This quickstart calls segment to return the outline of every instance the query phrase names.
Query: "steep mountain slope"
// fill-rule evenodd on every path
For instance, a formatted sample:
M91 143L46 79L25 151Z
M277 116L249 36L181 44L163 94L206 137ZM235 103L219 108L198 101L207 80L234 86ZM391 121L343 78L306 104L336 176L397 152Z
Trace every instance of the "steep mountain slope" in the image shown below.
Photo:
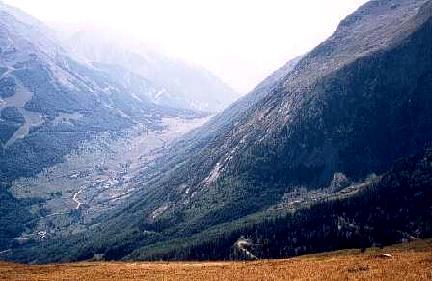
M429 1L371 1L341 23L334 35L299 61L293 70L271 86L268 94L264 94L241 114L235 113L240 104L247 104L249 99L256 96L256 92L231 107L189 138L175 146L176 155L171 154L164 175L151 183L158 187L141 196L133 210L145 210L142 215L152 221L151 214L160 207L165 211L160 219L174 220L176 224L194 225L199 229L208 225L233 219L268 207L280 201L284 195L297 187L315 189L328 187L337 174L342 174L352 182L364 180L371 173L381 174L397 159L419 151L432 138L431 97L431 44L430 27L431 5Z
M187 139L174 148L177 152L161 177L146 184L152 184L156 187L147 191L127 211L131 218L136 218L135 225L145 229L147 224L159 224L156 229L163 228L162 236L182 236L197 232L216 224L226 222L267 208L282 201L284 196L300 186L308 189L327 188L335 176L342 173L350 182L363 181L370 173L382 174L397 158L406 156L421 150L426 142L432 140L431 96L431 1L371 1L342 22L332 37L301 59L292 71L266 89L270 90L240 114L232 113L238 105L234 105L192 136L195 141ZM126 220L123 213L115 223ZM182 147L185 152L186 157L181 156Z
M315 224L320 219L333 227L334 219L319 215L332 206L327 201L340 201L335 216L354 211L346 219L364 220L368 209L383 208L379 202L393 183L386 174L397 159L420 152L432 139L432 18L432 2L424 0L376 0L368 3L342 21L335 33L327 40L302 58L291 68L284 68L259 85L252 93L238 101L199 129L192 132L168 148L165 154L150 165L145 166L131 184L142 188L130 197L127 205L114 209L86 232L28 244L13 250L9 258L24 261L43 262L88 259L98 252L109 259L132 258L226 258L229 245L243 233L250 236L256 229L265 233L253 238L274 239L279 233L272 231L287 224L294 227L290 232L298 253L309 252L358 244L349 239L350 243L322 243L321 237L338 238L337 227L326 232L328 225ZM419 174L424 181L420 185L405 178L404 173L417 173L415 169L402 169L395 173L395 183L399 178L402 192L392 189L383 212L373 212L375 240L382 234L376 227L388 217L390 232L407 231L409 235L430 235L430 196L429 159L425 167L418 164L420 157L412 160L410 168L421 166ZM267 233L265 220L292 212L300 214L270 224L275 227ZM289 249L272 255L283 256L297 253ZM402 229L396 223L400 218L411 225ZM311 237L311 241L303 240L303 230ZM376 185L379 191L369 193L368 188ZM401 235L389 237L391 241L399 239ZM280 245L290 246L287 241L281 241ZM407 214L403 216L397 213L400 209ZM226 249L217 252L208 249ZM403 203L409 203L404 211ZM418 196L411 201L410 196Z
M198 111L213 112L221 111L238 98L238 95L218 78L203 68L189 64L177 59L170 58L135 43L99 32L83 30L76 32L64 41L64 45L72 52L94 64L104 63L111 69L120 67L128 71L132 75L142 77L150 81L153 87L158 90L148 92L148 98L156 104ZM122 79L127 84L128 79ZM116 76L119 72L114 72Z
M332 194L314 205L304 197L297 197L285 206L287 213L274 216L275 210L268 211L262 219L250 217L196 234L189 238L175 239L166 243L154 244L134 251L127 259L159 260L163 259L178 260L217 260L271 258L281 258L345 248L366 248L374 245L382 247L390 244L411 241L421 237L430 237L432 233L432 188L432 148L427 148L415 156L397 161L393 167L381 177L364 184L354 192L348 188ZM244 246L239 246L242 241Z

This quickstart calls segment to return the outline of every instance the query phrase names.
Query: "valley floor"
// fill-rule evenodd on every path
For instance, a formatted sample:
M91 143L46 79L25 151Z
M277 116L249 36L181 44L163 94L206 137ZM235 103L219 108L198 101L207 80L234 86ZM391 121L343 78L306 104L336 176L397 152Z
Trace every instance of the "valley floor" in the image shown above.
M132 194L138 190L133 181L135 176L142 173L142 169L156 157L170 143L182 135L205 123L210 117L190 119L172 117L162 119L160 124L161 130L150 130L140 123L122 136L114 138L108 133L100 135L89 141L83 143L80 148L65 156L63 162L46 169L35 177L20 178L12 183L11 191L15 198L24 199L37 199L29 208L36 218L28 223L28 229L14 239L20 243L26 243L30 238L38 241L55 237L59 235L67 235L85 230L92 225L99 222L98 217L104 213L121 204ZM4 250L0 255L4 254L9 252ZM31 225L36 222L35 226Z
M251 262L130 262L87 262L71 264L41 265L23 265L8 263L0 263L0 280L39 280L178 280L315 280L432 280L432 240L420 240L415 242L388 247L382 249L368 249L364 255L357 250L348 250L322 254L312 255L283 260L270 260Z

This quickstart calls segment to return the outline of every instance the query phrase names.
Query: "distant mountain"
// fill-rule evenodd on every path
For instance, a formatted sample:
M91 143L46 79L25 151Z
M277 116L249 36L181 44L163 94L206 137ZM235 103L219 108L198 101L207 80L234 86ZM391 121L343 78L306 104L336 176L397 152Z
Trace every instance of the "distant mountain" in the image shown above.
M25 169L27 173L44 168L36 163L41 160L38 152L32 151L32 141L43 141L49 152L49 143L45 143L48 139L52 146L67 144L54 138L62 134L53 134L58 131L64 135L71 134L73 138L81 138L80 134L87 135L92 132L115 131L121 130L139 121L151 125L159 120L161 115L186 112L156 105L147 98L148 92L155 91L147 80L134 77L129 84L122 84L120 77L115 77L102 69L84 63L63 49L55 39L54 34L39 21L9 6L1 4L0 9L0 63L1 73L0 82L2 86L0 103L2 118L1 140L3 153L0 167L2 178L21 173L20 169ZM13 165L11 161L20 162L32 155L26 162L27 167ZM45 134L49 134L46 140L43 140ZM46 155L51 160L55 160L50 156Z
M69 51L93 64L97 65L103 64L116 75L115 69L121 68L128 71L130 75L139 76L149 81L157 91L148 92L148 97L153 103L172 107L205 112L217 112L224 109L239 97L232 89L208 71L198 66L186 63L178 59L170 58L142 46L142 44L133 43L132 40L123 39L101 32L83 30L75 32L69 37L63 40L64 44ZM129 80L123 79L124 83Z
M129 74L128 83L123 83L123 78L104 67L95 67L84 62L63 48L56 38L54 33L42 23L28 15L12 7L0 3L0 182L0 210L2 219L11 216L11 221L1 220L2 224L0 233L1 239L17 235L24 227L21 220L30 216L25 207L26 203L19 202L11 196L8 190L11 182L21 177L30 177L57 163L63 162L65 156L85 142L100 134L110 134L114 138L122 134L128 129L138 124L147 129L160 129L161 118L173 116L192 117L198 115L188 110L171 108L154 104L148 96L157 90L146 80Z

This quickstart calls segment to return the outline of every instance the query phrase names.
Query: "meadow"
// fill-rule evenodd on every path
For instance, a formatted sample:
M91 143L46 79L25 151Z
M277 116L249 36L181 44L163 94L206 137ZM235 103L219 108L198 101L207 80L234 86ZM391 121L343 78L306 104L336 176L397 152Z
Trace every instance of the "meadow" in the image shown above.
M281 260L264 260L245 262L85 262L65 264L39 265L23 265L4 262L0 262L0 280L18 281L87 280L204 280L300 280L432 280L432 240L419 240L409 243L401 244L381 249L371 248L362 253L358 250L346 250L328 253L311 255Z

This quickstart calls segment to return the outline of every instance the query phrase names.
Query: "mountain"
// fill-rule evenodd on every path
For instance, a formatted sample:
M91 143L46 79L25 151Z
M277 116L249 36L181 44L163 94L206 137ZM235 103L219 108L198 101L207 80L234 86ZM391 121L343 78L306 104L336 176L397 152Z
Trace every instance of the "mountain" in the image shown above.
M349 247L384 245L407 239L431 235L430 148L432 137L432 55L432 2L425 0L375 0L367 3L342 21L332 36L300 59L288 64L261 83L248 95L240 99L200 128L192 131L166 148L157 158L143 164L138 172L128 184L136 188L125 204L111 209L81 231L66 226L67 231L48 239L33 240L11 249L6 258L28 262L47 262L91 259L97 253L109 259L218 259L264 257L282 257Z
M298 189L287 197L285 202L273 209L214 227L188 237L177 238L167 242L147 245L132 252L124 259L131 260L228 260L236 259L248 260L291 257L305 254L325 252L337 249L364 249L373 246L385 247L392 244L412 241L422 237L430 237L432 233L431 197L432 173L432 149L428 148L414 156L399 160L383 176L358 184L352 185L338 192L323 195L316 192L308 194Z
M350 182L361 182L371 175L384 173L397 159L419 152L432 137L431 130L432 120L429 112L431 107L430 82L431 61L430 56L430 1L371 1L341 22L336 32L327 40L301 59L293 69L269 87L260 88L231 107L173 148L177 152L168 156L172 162L167 165L165 174L155 184L156 188L137 201L136 210L143 210L143 216L147 216L157 208L164 207L164 212L160 219L172 219L179 225L196 224L196 229L236 218L265 209L281 201L284 195L298 188L317 190L330 186L333 180L342 175Z
M82 30L71 33L72 35L62 40L68 50L92 64L105 65L109 69L113 70L113 75L118 76L117 68L122 68L123 81L127 83L128 77L124 76L139 76L150 81L157 91L148 92L148 98L154 103L167 106L197 111L212 112L217 112L224 109L239 97L232 89L211 73L201 67L184 62L178 59L170 58L160 53L147 48L141 44L110 34L88 30Z
M49 155L51 145L57 145L56 150L71 149L59 147L69 144L70 138L84 139L93 132L119 131L139 122L146 123L149 127L156 126L161 117L179 114L192 115L192 112L156 105L146 97L153 89L148 81L134 77L129 85L120 83L120 78L113 79L111 73L84 63L63 49L55 39L54 34L39 21L9 6L2 4L0 22L0 44L1 52L0 61L1 75L0 82L3 86L1 90L1 140L2 146L1 173L2 177L13 177L13 174L31 174L45 166L36 163L44 160L39 157L46 157L48 161L59 161L54 158L63 156L61 151L55 151L57 156ZM44 155L34 149L35 142L44 141L45 134L48 147L44 147ZM13 165L10 161L26 163L24 167L20 164ZM69 135L67 142L60 135Z
M162 119L172 117L192 118L200 115L190 111L157 105L148 98L148 92L156 91L148 81L139 77L131 77L129 84L121 83L120 77L113 77L111 72L85 63L64 49L56 39L55 34L41 22L14 8L0 3L0 182L1 242L18 236L25 229L24 222L32 219L34 215L29 212L29 205L41 203L41 198L34 198L27 200L19 200L10 193L11 183L21 178L36 176L56 164L64 162L66 156L78 149L85 143L103 136L114 140L122 137L130 130L139 127L144 131L161 130L165 126ZM58 186L56 192L61 192L63 186Z

